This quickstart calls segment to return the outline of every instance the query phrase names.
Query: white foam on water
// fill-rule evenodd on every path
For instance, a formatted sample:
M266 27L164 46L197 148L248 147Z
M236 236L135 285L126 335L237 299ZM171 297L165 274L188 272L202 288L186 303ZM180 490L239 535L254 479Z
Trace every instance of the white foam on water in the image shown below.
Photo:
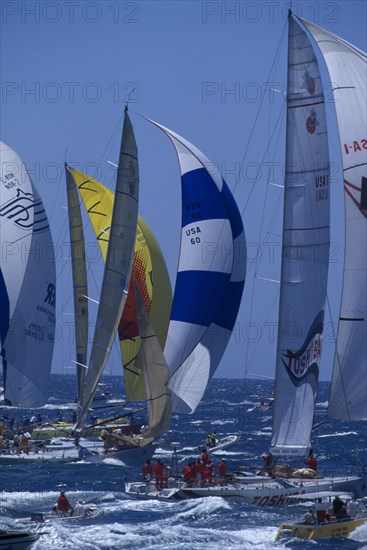
M338 432L327 434L322 434L317 437L319 438L338 437L352 435L358 435L357 432L351 431L347 432Z
M366 542L367 544L367 519L365 523L357 527L348 537L349 539L353 539L355 541L362 542Z

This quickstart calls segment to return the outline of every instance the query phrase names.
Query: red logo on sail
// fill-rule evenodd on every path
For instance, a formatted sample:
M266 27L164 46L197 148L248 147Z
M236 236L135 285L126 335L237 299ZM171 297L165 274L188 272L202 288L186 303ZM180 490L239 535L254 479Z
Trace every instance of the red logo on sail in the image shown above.
M319 360L321 355L322 341L321 335L317 334L311 341L308 347L304 350L302 354L294 353L287 349L287 354L283 356L287 359L286 366L293 375L297 378L303 377L311 365L316 364L318 367Z
M309 73L307 70L304 75L304 82L307 90L310 95L314 95L315 93L315 89L316 87L315 82L313 78Z
M319 124L317 117L316 111L313 109L312 109L309 117L308 117L306 121L306 125L307 131L311 134L313 134L315 132L316 128Z

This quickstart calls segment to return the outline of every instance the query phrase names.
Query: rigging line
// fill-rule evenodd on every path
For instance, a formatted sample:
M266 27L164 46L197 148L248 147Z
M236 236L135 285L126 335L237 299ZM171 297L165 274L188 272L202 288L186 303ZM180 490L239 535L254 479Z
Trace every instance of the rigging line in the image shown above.
M350 414L349 411L347 395L344 380L343 374L342 373L340 357L338 352L337 339L337 334L335 333L333 320L329 298L327 293L326 299L328 310L329 316L331 320L332 332L335 344L334 360L332 381L331 381L329 393L329 407L330 405L330 400L333 378L334 380L334 375L337 365L339 376L341 383L345 404L348 416L348 421L351 422Z
M262 108L267 90L265 89L260 102L258 110L256 114L254 123L253 123L244 153L241 161L240 168L240 174L241 174L249 149L255 129L257 126L258 121ZM284 24L280 39L275 53L271 68L269 74L269 80L271 83L271 76L275 71L275 67L278 60L280 56L280 50L283 43L285 34L285 30L287 26L287 19ZM244 214L253 191L253 188L248 199L242 213ZM235 184L234 191L236 190L237 184ZM275 130L272 133L272 137L274 136ZM266 152L270 145L269 141ZM277 125L279 121L279 116L276 124ZM265 158L266 151L264 155ZM283 111L284 104L282 109Z
M253 316L254 302L254 298L255 294L254 289L259 265L265 251L265 247L264 245L270 237L269 229L262 238L265 218L265 208L263 208L259 231L260 241L260 254L256 257L256 261L254 265L254 273L251 296L250 314L249 318L250 322ZM285 110L285 101L283 105L278 117L276 124L270 138L269 137L268 145L264 153L261 163L262 165L267 154L269 156L270 148L270 144L272 141L276 131L278 128L278 136L276 140L276 144L279 143L279 139L281 128L279 121ZM273 210L273 214L269 226L270 230L273 226L278 212L279 204L284 194L279 194L276 206ZM249 341L246 347L245 364L245 374L247 369L249 354ZM269 186L267 181L264 203L266 205L269 190ZM243 210L243 216L246 209L255 186L254 185ZM253 356L257 353L255 349ZM276 300L278 295L277 293ZM268 177L270 177L269 173Z
M123 112L115 125L111 135L102 154L100 158L99 165L102 165L102 161L105 156L107 156L107 151L112 149L112 144L116 139L118 132L122 125L122 123L124 116L124 112Z
M253 314L255 297L255 286L256 280L258 273L258 268L261 260L265 251L266 238L270 236L269 232L268 232L261 243L260 252L256 259L254 266L254 275L252 281L252 287L250 307L249 317L250 323L253 318ZM250 349L250 341L248 340L246 348L245 359L245 377L247 373ZM281 201L282 194L278 195L278 199L276 207L273 211L273 215L272 219L270 223L272 225L275 219L276 213L278 210L280 199ZM272 305L269 312L266 320L268 320L273 309L274 303L278 300L279 292L277 292ZM261 236L263 224L264 226L265 209L263 209L262 217L261 222L260 234ZM257 355L258 351L257 352L258 347L257 345L255 350L254 350L252 355L251 360ZM266 188L265 203L266 203L269 188L268 184Z

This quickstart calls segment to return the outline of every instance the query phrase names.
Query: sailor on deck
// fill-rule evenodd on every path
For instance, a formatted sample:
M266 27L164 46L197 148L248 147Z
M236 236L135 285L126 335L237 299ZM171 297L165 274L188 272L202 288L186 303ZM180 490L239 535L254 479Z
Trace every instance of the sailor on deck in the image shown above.
M69 515L73 510L73 508L65 495L65 491L61 491L59 496L57 500L57 512L61 515Z

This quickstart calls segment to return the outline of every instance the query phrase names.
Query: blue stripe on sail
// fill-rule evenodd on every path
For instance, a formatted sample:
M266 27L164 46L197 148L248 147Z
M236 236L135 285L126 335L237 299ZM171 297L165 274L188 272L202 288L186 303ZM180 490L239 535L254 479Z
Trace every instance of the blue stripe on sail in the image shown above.
M9 329L10 319L10 303L8 294L3 275L0 268L0 341L2 346L6 338ZM6 350L2 347L2 357L3 379L4 390L6 386L7 367L6 354Z
M223 299L221 306L217 311L214 317L213 322L219 326L228 330L232 331L236 320L242 296L244 285L244 281L237 282L230 282L227 287L227 290Z
M9 298L2 271L0 270L0 340L2 345L5 340L9 328L10 316L10 305Z
M223 186L222 190L223 200L225 204L233 236L234 239L243 232L244 229L241 215L236 202L228 186L223 179Z
M213 180L205 168L190 171L182 176L182 226L184 227L189 224L203 220L220 219L228 219L227 211L225 207L220 193Z
M202 326L208 327L212 321L214 313L217 308L217 304L222 302L231 274L225 273L198 271L182 271L177 274L175 293L175 297L172 308L171 315L171 320L185 322Z

